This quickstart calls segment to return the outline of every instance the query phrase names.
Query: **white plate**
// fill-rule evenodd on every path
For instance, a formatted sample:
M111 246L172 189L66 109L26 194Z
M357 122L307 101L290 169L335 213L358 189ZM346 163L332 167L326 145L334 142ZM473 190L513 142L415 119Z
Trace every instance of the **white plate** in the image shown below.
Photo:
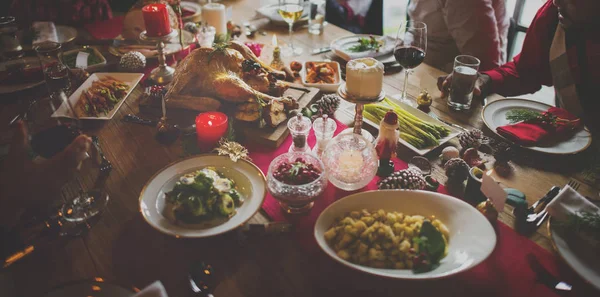
M300 72L301 77L303 85L309 87L313 87L325 92L336 92L339 87L343 82L341 75L341 71L340 64L334 61L309 61L304 63L303 67ZM306 65L308 62L319 63L327 63L331 65L336 71L337 83L331 84L306 83Z
M72 41L78 36L77 29L73 27L61 25L55 25L57 36L57 42L61 44L64 44ZM23 45L24 50L30 50L33 48L32 44L26 44L22 41L21 40L22 47ZM17 32L18 39L22 40L23 33L23 29Z
M482 113L483 120L489 129L500 136L496 131L496 128L502 126L510 124L506 117L508 111L516 109L525 109L543 112L547 111L552 106L539 102L530 100L515 98L508 98L495 101L484 106ZM531 146L523 146L523 148L530 149L535 151L553 154L573 154L578 153L584 150L591 144L592 140L591 134L583 128L570 139L557 143L552 146L545 147Z
M133 288L125 288L118 285L105 282L102 278L97 278L94 280L89 280L70 282L57 287L42 295L44 297L130 297L134 295L137 289Z
M154 46L143 44L145 45L127 45L133 47L125 51L121 52L119 47L112 46L112 45L108 47L108 50L111 54L119 57L130 51L138 51L142 53L147 59L153 59L158 58L158 52ZM165 46L163 50L165 55L171 55L182 51L182 48L180 44L179 35L172 38ZM194 34L185 30L182 30L183 37L184 41L184 46L183 50L188 49L192 43L196 42ZM120 35L114 38L117 39L122 39L124 38ZM134 48L137 46L142 48Z
M346 36L333 40L330 45L332 52L347 61L354 59L367 57L371 57L373 58L383 56L392 53L395 45L395 41L394 38L387 36L374 36L377 40L381 40L385 41L379 51L370 50L368 51L354 53L349 51L348 49L353 46L358 44L359 38L368 38L372 35L362 34L358 34L356 35Z
M322 212L316 222L314 234L319 245L329 256L348 267L374 275L400 279L432 279L446 277L470 269L485 260L494 250L496 243L496 235L494 229L486 218L472 206L456 198L441 194L425 191L383 190L358 193L348 196L332 204ZM398 211L408 215L422 215L427 217L433 215L447 226L450 232L448 250L448 255L442 259L439 267L429 272L417 274L407 269L381 269L358 265L342 259L337 256L335 252L327 243L324 238L324 233L329 229L336 219L341 217L350 212L361 209L374 210Z
M388 98L408 112L420 119L426 122L431 124L440 125L450 130L449 135L439 140L439 145L435 146L428 147L421 149L415 147L399 137L399 142L410 149L414 152L420 155L424 155L447 142L461 133L459 130L433 118L422 111L404 103L392 97L386 97ZM355 113L355 105L350 105L342 110L353 118ZM375 123L371 121L364 117L363 122L375 128L379 128L379 123Z
M551 218L548 223L548 231L554 246L557 252L572 269L584 279L596 288L600 290L600 255L591 249L585 250L587 244L579 241L581 240L577 236L570 242L556 229L556 220Z
M44 83L43 74L39 76L43 79L37 82L33 82L13 84L0 84L0 94L6 94L24 90L38 86ZM24 63L26 68L40 68L40 74L42 71L40 65L39 59L36 57L25 57L20 59L12 60L0 63L0 71L5 71L7 66L15 64Z
M137 73L93 73L68 99L74 109L76 104L80 100L82 92L92 86L92 82L99 80L104 77L109 76L121 81L130 86L129 90L123 99L119 101L107 115L96 117L81 117L80 119L108 120L112 119L118 110L143 77L143 74ZM74 116L69 109L66 103L63 103L52 115L52 117L59 117L74 118Z
M171 236L189 238L199 238L217 235L234 229L240 226L250 219L260 209L266 194L266 183L264 175L260 169L250 162L242 160L234 163L228 156L206 155L191 157L167 166L152 177L145 186L140 195L140 209L145 220L155 229ZM171 191L180 176L209 166L216 167L219 172L235 181L237 189L245 200L243 204L237 209L237 213L229 219L216 222L215 221L199 224L176 224L165 216L165 193Z

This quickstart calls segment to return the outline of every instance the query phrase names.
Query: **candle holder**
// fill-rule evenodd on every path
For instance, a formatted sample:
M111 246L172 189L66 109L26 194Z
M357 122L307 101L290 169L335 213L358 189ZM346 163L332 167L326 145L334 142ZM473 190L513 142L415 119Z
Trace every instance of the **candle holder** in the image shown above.
M169 83L173 80L175 69L167 65L166 64L166 60L164 52L165 42L167 42L178 35L178 33L176 30L172 30L169 34L163 36L155 37L148 36L146 31L140 32L140 40L145 41L156 42L156 46L158 51L159 66L151 71L149 78L156 83L160 85L165 85Z
M338 88L337 93L340 98L350 103L355 104L355 111L354 124L353 128L348 128L341 133L346 133L351 132L362 136L371 143L374 141L373 135L367 131L362 129L363 118L364 104L376 103L384 100L385 96L385 92L382 90L379 95L380 96L370 98L368 97L356 97L351 95L347 92L346 83L344 83Z

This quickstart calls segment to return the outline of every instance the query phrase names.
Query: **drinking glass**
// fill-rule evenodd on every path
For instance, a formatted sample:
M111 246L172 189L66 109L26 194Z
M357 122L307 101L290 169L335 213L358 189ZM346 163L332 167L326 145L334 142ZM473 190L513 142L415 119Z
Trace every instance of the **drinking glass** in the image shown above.
M326 6L326 0L310 0L309 13L309 22L308 33L315 35L321 35L323 32L325 22Z
M407 21L402 23L398 30L394 52L395 60L405 69L405 75L404 86L400 100L404 103L413 106L417 106L413 100L409 100L407 93L408 80L411 70L420 65L424 60L426 52L427 42L427 27L425 23L416 21Z
M24 51L16 34L18 30L15 18L11 16L2 16L0 19L0 47L3 58L7 60L21 57L24 55Z
M304 0L285 0L283 1L279 1L278 12L283 19L289 26L289 45L282 47L282 54L287 57L299 55L303 53L303 48L294 46L293 33L293 26L295 22L301 18L304 10Z
M450 92L448 98L448 103L449 107L455 110L466 110L470 109L473 95L474 86L477 79L477 75L480 63L480 60L475 57L467 55L460 55L455 58L452 76L452 80L450 88Z
M43 71L46 84L51 97L55 97L60 96L60 93L63 92L70 96L70 88L71 86L69 68L63 63L62 54L63 56L61 44L53 42L46 42L35 47L35 50L39 59Z

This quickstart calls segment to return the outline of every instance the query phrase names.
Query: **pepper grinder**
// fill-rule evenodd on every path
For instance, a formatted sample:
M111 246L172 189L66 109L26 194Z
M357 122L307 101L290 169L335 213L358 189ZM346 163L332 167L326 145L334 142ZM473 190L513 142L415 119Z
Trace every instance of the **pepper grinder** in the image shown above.
M300 112L296 116L289 120L287 125L292 137L293 142L288 151L291 152L310 152L310 148L307 142L308 135L312 126L311 121L308 117L304 117Z
M312 151L316 155L320 158L328 143L332 139L337 128L336 122L332 119L328 118L328 114L325 114L321 117L316 119L313 124L313 128L317 142L315 146Z

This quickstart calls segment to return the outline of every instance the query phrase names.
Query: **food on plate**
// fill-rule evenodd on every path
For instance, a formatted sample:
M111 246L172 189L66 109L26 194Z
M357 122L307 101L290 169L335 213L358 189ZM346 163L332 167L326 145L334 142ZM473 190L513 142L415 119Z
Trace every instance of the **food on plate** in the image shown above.
M428 218L420 215L410 215L394 211L387 212L381 209L376 211L369 211L364 209L359 211L353 211L340 218L324 233L324 237L327 242L340 258L356 264L378 268L399 269L411 269L416 273L429 271L434 269L439 265L439 261L446 256L449 239L449 229L439 220L432 216Z
M292 71L296 71L296 72L301 70L303 68L302 63L301 63L297 61L292 61L290 64L290 68Z
M166 95L167 106L175 108L191 109L197 111L212 111L222 108L232 109L234 115L237 120L248 122L259 122L263 120L271 126L275 127L287 119L287 111L298 108L298 104L294 98L282 97L288 86L280 80L285 78L285 73L274 69L259 60L248 47L237 41L218 44L213 48L200 48L195 50L178 64L171 86Z
M273 177L278 180L286 184L293 185L300 185L309 183L319 178L321 171L317 167L301 158L297 158L294 163L286 162L281 163L274 171Z
M380 49L383 45L384 41L382 40L378 40L373 36L369 36L368 38L364 38L362 37L358 39L358 44L355 45L347 49L351 52L362 52L366 51L373 50L378 53Z
M319 84L334 84L338 82L338 76L336 70L332 67L332 63L325 62L319 63L321 62L307 62L306 65L306 80L305 78L306 83Z
M0 72L0 84L5 85L20 84L31 83L35 83L44 80L43 73L41 68L38 63L37 66L30 65L23 63L18 63L11 65L6 65L4 70Z
M214 167L207 167L200 170L186 174L180 177L178 181L170 192L165 193L166 205L165 215L169 217L173 216L176 222L180 221L184 223L198 223L216 218L229 218L236 214L236 207L241 206L244 200L241 195L235 187L235 182L219 173Z
M418 149L435 146L439 145L439 140L449 135L451 131L447 128L441 125L433 124L424 121L413 115L386 97L382 103L372 104L365 105L364 117L375 123L379 123L383 118L388 110L393 110L398 116L398 123L400 130L400 138L407 142Z
M89 54L88 58L87 59L87 63L88 67L91 66L102 63L103 61L102 57L98 55L94 49L92 48L86 48L81 50L63 54L63 62L70 68L75 68L76 66L76 60L79 53L80 52L84 52Z
M381 93L383 85L383 81L384 67L382 63L372 58L361 58L359 59L355 59L348 62L346 68L346 86L348 94L351 96L362 98L377 98Z
M583 211L568 215L567 221L557 223L559 227L570 234L577 236L594 249L600 250L600 213L596 212L588 212Z
M129 85L110 76L106 76L92 83L92 86L82 91L81 95L74 108L78 117L96 117L106 115L122 100L124 99L130 89Z

